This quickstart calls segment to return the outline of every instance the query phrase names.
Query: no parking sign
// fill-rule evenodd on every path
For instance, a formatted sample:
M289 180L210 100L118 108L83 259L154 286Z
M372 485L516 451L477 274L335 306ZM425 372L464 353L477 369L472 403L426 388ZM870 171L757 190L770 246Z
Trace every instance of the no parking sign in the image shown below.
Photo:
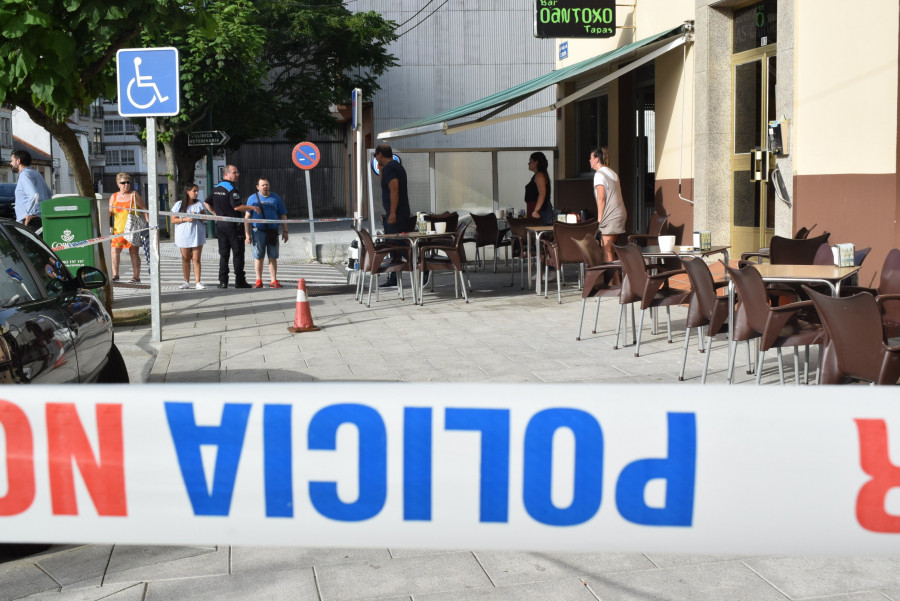
M303 170L309 170L313 168L319 163L320 157L319 150L316 145L311 142L301 142L295 146L292 152L292 160L297 167Z

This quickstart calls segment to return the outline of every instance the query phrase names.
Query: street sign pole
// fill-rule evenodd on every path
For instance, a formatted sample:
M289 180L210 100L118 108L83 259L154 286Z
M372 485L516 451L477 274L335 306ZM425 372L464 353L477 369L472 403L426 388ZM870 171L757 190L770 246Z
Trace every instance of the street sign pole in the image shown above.
M354 88L352 96L353 124L356 134L356 147L357 169L356 187L357 205L355 224L357 228L361 228L363 220L362 216L363 206L363 175L365 167L363 140L362 111L362 91L358 88Z
M310 170L305 170L305 177L308 205L308 211L310 220L309 224L310 228L311 244L313 258L317 258L317 251L315 235L315 227L313 219L313 205L310 175Z
M315 236L315 231L312 194L310 176L309 171L317 165L321 159L321 155L316 145L311 142L301 142L294 147L292 151L292 160L296 166L306 172L305 179L307 192L309 220L313 258L317 258Z
M159 235L158 228L152 228L150 232L150 272L151 294L151 342L161 342L161 317L159 255ZM149 217L148 222L152 225L158 224L159 216L157 170L157 134L155 117L148 117L146 121L148 158L148 199Z

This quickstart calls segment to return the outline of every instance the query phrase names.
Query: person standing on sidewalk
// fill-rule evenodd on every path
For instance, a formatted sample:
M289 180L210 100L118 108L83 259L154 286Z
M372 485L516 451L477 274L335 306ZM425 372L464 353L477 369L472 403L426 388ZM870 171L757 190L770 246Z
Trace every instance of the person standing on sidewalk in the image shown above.
M192 263L193 266L196 290L204 290L205 286L201 283L201 260L202 250L206 240L206 234L205 221L196 220L190 217L174 217L170 220L175 224L174 241L175 246L179 248L181 253L184 281L180 288L185 289L190 287L189 281ZM197 201L199 188L196 184L192 183L185 186L184 199L179 201L172 207L172 211L190 214L203 214L205 210L204 204Z
M25 150L17 150L12 152L10 162L11 171L18 174L17 184L15 191L15 215L17 221L36 231L42 227L41 202L51 198L52 194L43 177L35 170L31 168L32 158L29 152Z
M218 288L223 289L228 288L229 274L229 258L232 254L236 288L250 288L251 286L246 280L244 268L245 240L243 223L227 221L216 221L215 228L218 243L219 259ZM236 186L239 179L239 170L233 165L226 165L222 181L214 187L209 199L205 203L206 209L217 216L242 219L244 211L260 212L259 207L250 207L242 202Z
M386 144L381 144L376 147L374 156L379 166L383 208L386 214L384 218L384 233L402 233L408 230L410 218L410 209L407 186L407 175L405 169L399 162L394 160L392 148ZM397 272L392 272L383 286L397 286ZM412 256L410 260L417 260Z
M279 250L278 229L282 230L282 241L287 243L288 237L286 208L281 198L276 194L270 191L270 182L264 178L258 178L257 193L248 198L247 204L250 208L262 208L261 218L269 220L280 220L284 223L253 223L245 222L246 243L252 243L252 249L256 279L254 288L263 288L262 280L263 260L267 255L270 278L269 288L283 288L277 279L277 260L279 256ZM251 217L249 211L246 216Z

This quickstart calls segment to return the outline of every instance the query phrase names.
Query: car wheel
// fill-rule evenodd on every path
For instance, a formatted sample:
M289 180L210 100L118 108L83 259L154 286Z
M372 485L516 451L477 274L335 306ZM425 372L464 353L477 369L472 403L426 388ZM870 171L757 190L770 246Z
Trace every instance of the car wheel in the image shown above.
M98 383L129 383L130 381L126 365L117 347L113 344L108 355L106 364L98 378Z

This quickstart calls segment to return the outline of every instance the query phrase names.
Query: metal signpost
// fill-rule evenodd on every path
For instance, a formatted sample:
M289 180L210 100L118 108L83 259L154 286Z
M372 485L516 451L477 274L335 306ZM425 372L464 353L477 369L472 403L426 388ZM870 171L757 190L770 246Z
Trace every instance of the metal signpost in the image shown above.
M312 251L314 258L316 254L316 248L315 233L311 184L310 179L310 170L318 164L320 159L320 152L316 145L311 142L301 142L295 146L292 152L292 160L297 167L304 170L307 193L308 209Z
M357 175L356 179L357 209L354 216L355 220L355 224L357 228L362 227L363 189L364 156L363 143L362 111L363 99L361 89L355 88L352 92L352 128L356 133L356 141Z
M153 226L158 225L159 214L157 170L157 137L155 116L176 116L180 111L179 55L176 47L121 49L117 52L117 85L119 114L124 117L145 117L147 126L148 188L148 222ZM151 332L151 341L161 342L160 280L159 269L159 235L157 227L150 229Z

